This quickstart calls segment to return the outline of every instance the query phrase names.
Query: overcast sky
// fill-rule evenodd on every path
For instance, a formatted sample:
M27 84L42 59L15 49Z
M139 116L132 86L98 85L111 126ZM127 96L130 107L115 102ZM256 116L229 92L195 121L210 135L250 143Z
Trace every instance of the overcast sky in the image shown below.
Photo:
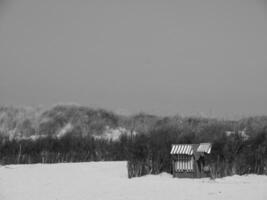
M185 115L201 114L210 116L229 117L248 115L267 114L267 9L265 0L181 0L177 1L157 0L136 0L132 1L104 0L0 0L0 104L8 105L47 106L63 102L73 102L83 105L106 108L124 113L135 113L141 111L162 115L170 115L179 113Z

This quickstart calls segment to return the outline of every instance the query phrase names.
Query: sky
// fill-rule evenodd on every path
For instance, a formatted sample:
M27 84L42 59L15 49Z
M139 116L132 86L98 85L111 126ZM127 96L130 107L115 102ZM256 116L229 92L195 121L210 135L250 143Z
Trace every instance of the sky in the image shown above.
M0 105L50 106L59 103L75 103L87 106L104 108L124 114L143 112L160 115L202 115L210 117L231 117L253 115L267 115L267 0L178 0L137 0L133 1L123 0L44 0L0 0Z

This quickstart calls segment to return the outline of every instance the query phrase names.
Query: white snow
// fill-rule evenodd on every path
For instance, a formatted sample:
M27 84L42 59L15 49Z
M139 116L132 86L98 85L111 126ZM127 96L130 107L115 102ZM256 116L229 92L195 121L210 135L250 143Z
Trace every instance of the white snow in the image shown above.
M62 138L64 136L73 129L73 126L70 122L68 123L61 129L59 131L56 136L58 138Z
M173 178L170 174L164 173L157 175L150 175L138 178L127 179L126 162L90 162L88 163L73 163L51 164L16 165L0 166L0 200L81 200L122 200L126 199L131 200L135 199L142 200L161 200L166 199L170 200L174 199L187 200L212 200L216 199L225 200L231 200L236 199L249 200L253 199L262 200L267 200L267 176L250 175L246 176L235 176L212 180L207 178L203 179L183 179Z
M106 126L104 131L103 134L99 135L94 135L92 136L96 139L101 139L112 140L114 141L119 140L119 139L121 135L125 135L130 136L131 134L133 135L137 135L137 132L136 131L130 132L132 131L128 130L127 129L122 127L112 128L108 126Z

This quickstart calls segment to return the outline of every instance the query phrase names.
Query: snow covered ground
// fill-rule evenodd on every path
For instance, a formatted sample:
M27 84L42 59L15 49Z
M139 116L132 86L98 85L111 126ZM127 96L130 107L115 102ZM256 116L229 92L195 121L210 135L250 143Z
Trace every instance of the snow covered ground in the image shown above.
M74 163L52 164L14 165L0 166L0 200L105 200L134 199L139 200L146 199L161 200L166 199L170 200L174 199L187 200L216 200L214 199L227 200L237 199L248 200L254 199L261 200L267 200L267 176L259 176L255 175L243 176L234 176L216 180L204 179L175 179L170 175L165 173L158 175L150 175L139 178L127 179L126 162L91 162L89 163Z

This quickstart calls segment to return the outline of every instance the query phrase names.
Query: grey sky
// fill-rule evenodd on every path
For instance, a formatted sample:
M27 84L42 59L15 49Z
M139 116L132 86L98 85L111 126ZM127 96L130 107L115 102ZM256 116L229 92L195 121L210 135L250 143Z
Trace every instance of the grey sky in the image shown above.
M29 105L33 106L42 105L48 106L61 102L75 102L79 104L105 108L133 113L141 111L164 115L180 113L185 115L200 114L215 116L231 117L241 115L267 114L267 35L266 0L201 0L181 0L177 1L155 0L116 1L86 0L1 0L0 5L0 104Z

